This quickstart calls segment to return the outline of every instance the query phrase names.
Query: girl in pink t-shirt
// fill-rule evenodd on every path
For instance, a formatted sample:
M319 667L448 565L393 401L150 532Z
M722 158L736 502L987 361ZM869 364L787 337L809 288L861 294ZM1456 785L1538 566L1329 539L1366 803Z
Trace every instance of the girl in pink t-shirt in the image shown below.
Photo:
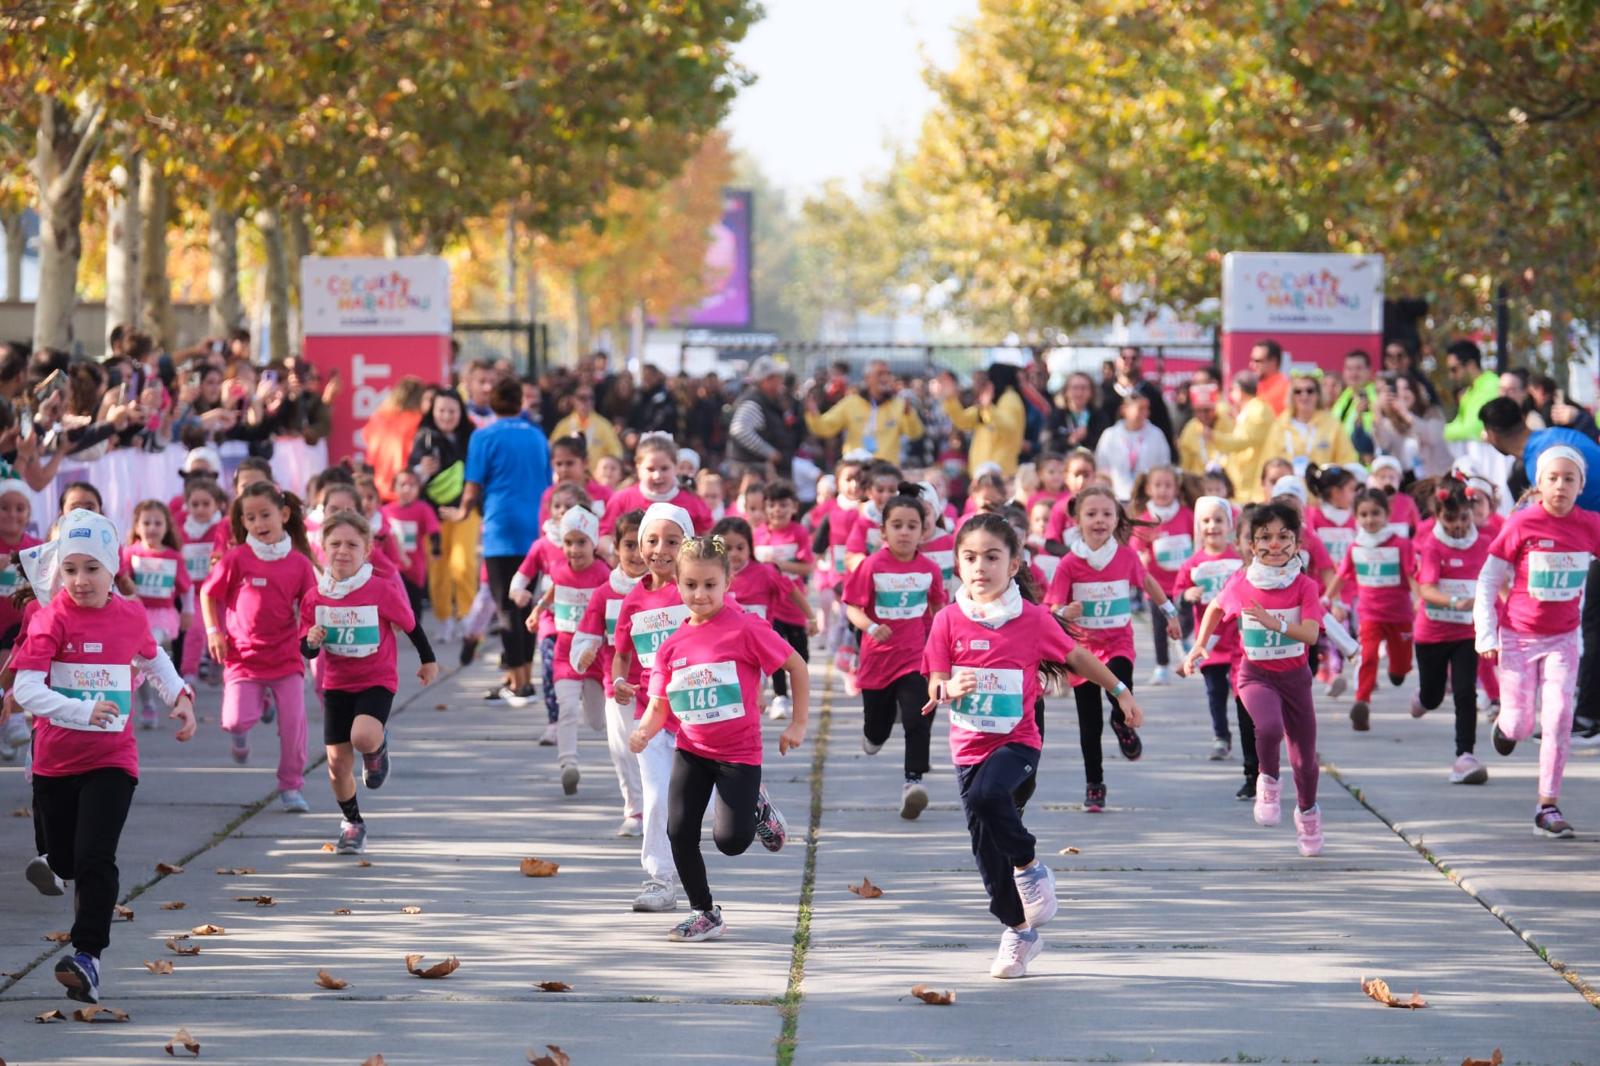
M637 509L644 509L657 502L668 503L683 509L689 513L697 532L707 532L715 520L706 503L694 493L679 486L677 471L677 449L671 437L662 433L645 435L640 441L635 452L636 485L618 491L606 502L600 525L602 534L610 538L615 521L621 514Z
M884 544L851 573L844 587L843 601L850 620L862 634L858 676L863 702L863 751L874 756L890 738L896 720L901 721L905 742L900 817L915 820L929 802L922 778L928 771L932 721L921 712L928 699L927 680L920 671L922 654L933 618L947 602L940 568L918 550L933 516L921 497L918 486L907 483L883 507Z
M1595 556L1600 553L1600 515L1575 507L1588 473L1582 455L1571 447L1558 446L1545 449L1537 459L1535 487L1537 502L1512 514L1490 547L1478 583L1474 607L1475 646L1482 657L1499 662L1502 703L1492 737L1496 751L1504 757L1533 732L1536 714L1543 724L1535 830L1546 837L1571 838L1575 832L1557 807L1570 740L1582 640L1581 607L1586 580ZM1502 615L1494 602L1509 577L1511 590Z
M590 476L588 464L588 447L586 438L578 433L549 442L553 482L545 491L540 502L540 524L551 519L550 501L555 489L562 484L572 484L582 487L588 498L604 507L613 494L611 489Z
M593 730L605 729L604 694L601 665L593 663L583 670L575 670L570 662L573 637L595 591L607 583L611 567L595 555L600 535L597 517L585 506L573 506L565 511L559 523L554 553L546 552L548 586L526 623L530 632L538 632L548 620L554 631L553 657L553 686L558 706L557 745L564 794L575 795L581 777L577 761L579 720Z
M950 748L977 862L993 915L1005 925L991 977L1021 978L1044 945L1038 931L1057 911L1053 872L1036 855L1036 839L1022 823L1021 810L1035 788L1041 755L1043 691L1071 672L1106 691L1122 708L1132 726L1142 723L1142 712L1127 685L1087 649L1076 645L1060 623L1036 602L1037 593L1022 566L1022 543L1014 528L1001 515L972 515L956 535L957 564L962 583L954 602L934 617L923 660L931 694L923 713L932 714L940 704L950 704Z
M804 592L806 582L817 568L809 532L795 519L799 502L793 485L785 480L767 484L765 498L765 522L753 527L755 559L760 562L772 565L799 589L801 607L791 599L779 600L770 619L775 630L809 663L810 636L821 631L824 624L811 609ZM775 720L786 719L792 708L787 686L787 675L781 672L773 677L774 698L769 708L769 716Z
M36 722L32 782L36 832L43 852L27 865L27 879L45 894L62 894L61 881L72 881L74 894L73 954L57 962L53 971L71 999L93 1004L100 1000L100 956L110 943L110 927L119 892L116 855L139 775L136 735L128 729L134 672L146 674L173 708L170 716L180 723L174 738L183 743L194 735L193 694L153 639L140 603L113 595L113 581L120 564L115 526L101 515L77 509L63 517L53 546L58 568L56 591L34 617L12 660L15 701Z
M153 637L171 657L176 655L179 637L192 623L191 579L185 566L169 508L158 500L146 499L134 505L129 543L121 550L121 568L133 577L137 597L144 605ZM141 729L154 730L157 720L156 696L151 684L141 684L138 693Z
M1356 497L1355 512L1358 525L1356 539L1347 552L1327 593L1337 617L1343 609L1337 601L1342 588L1356 587L1361 652L1355 701L1349 715L1356 732L1370 729L1370 703L1376 684L1380 645L1387 647L1389 679L1398 688L1410 673L1412 655L1413 595L1416 589L1414 549L1409 539L1395 535L1390 521L1389 496L1381 490L1365 489Z
M217 547L218 532L227 525L228 500L225 493L215 480L205 477L193 477L185 486L185 515L178 523L178 531L184 565L198 600L200 590L221 555ZM214 684L221 682L220 669L205 653L205 633L202 625L190 625L185 628L179 672L192 684L202 676Z
M1065 459L1064 490L1052 505L1045 531L1047 542L1059 546L1058 551L1070 546L1069 533L1075 524L1071 514L1071 502L1075 494L1081 491L1094 481L1097 471L1097 462L1091 450L1079 447L1069 453Z
M1401 491L1403 473L1400 461L1392 455L1381 455L1374 458L1368 474L1367 488L1380 490L1390 497L1390 525L1394 535L1416 541L1422 519L1417 503L1410 494Z
M560 523L572 508L592 509L592 504L584 490L574 482L555 485L550 495L550 519L543 523L540 536L534 540L510 583L509 597L518 607L527 607L549 590L552 572L562 562ZM545 613L537 620L536 637L542 663L547 726L539 742L542 747L558 744L560 709L555 690L555 669L557 660L555 623L553 614ZM507 689L499 694L513 707L525 706L532 696Z
M427 582L430 563L439 559L441 527L435 508L420 498L421 481L415 472L407 469L396 472L392 484L396 499L380 508L386 527L392 532L409 563L399 571L415 617L421 619L422 601Z
M1135 480L1129 511L1141 525L1136 527L1131 542L1147 571L1168 597L1172 597L1178 571L1195 550L1194 513L1181 491L1179 470L1170 466L1159 466L1140 474ZM1169 644L1166 619L1151 611L1156 666L1149 680L1152 686L1169 684L1172 679L1169 663ZM1180 605L1178 613L1181 634L1186 637L1192 630L1192 615Z
M1312 466L1306 470L1304 478L1310 492L1318 502L1305 509L1305 528L1321 542L1336 571L1343 561L1356 537L1355 497L1361 486L1352 471L1336 465L1320 468ZM1339 648L1325 640L1319 650L1323 653L1319 664L1318 679L1326 683L1326 694L1335 697L1343 693L1346 684L1342 676L1344 658ZM1359 633L1355 586L1347 584L1342 593L1342 600L1349 613L1340 619L1352 634Z
M700 846L702 821L715 790L714 841L724 855L741 855L758 836L766 850L777 852L786 841L787 825L761 782L762 748L760 708L757 704L761 675L788 670L794 693L793 719L778 739L782 755L804 742L808 715L808 679L804 660L762 620L725 601L731 577L727 553L719 537L698 537L685 540L678 556L677 583L690 618L657 649L649 686L650 704L630 739L630 749L641 754L673 718L680 730L670 778L668 832L673 859L692 909L690 915L667 934L673 941L698 941L721 937L727 928L710 890Z
M244 765L250 754L249 731L262 718L268 697L273 698L280 745L276 779L285 811L309 811L303 792L307 729L304 701L304 664L297 648L299 602L314 589L316 582L298 499L266 481L249 484L233 502L230 524L238 544L224 553L201 588L200 603L210 655L225 671L220 725L231 735L234 762Z
M1059 566L1045 599L1054 614L1085 631L1083 646L1110 669L1112 673L1131 689L1135 657L1131 599L1133 590L1142 588L1154 607L1165 615L1170 639L1181 637L1175 607L1159 584L1148 575L1134 550L1127 543L1133 527L1111 489L1093 484L1075 495L1071 512L1081 535ZM1105 809L1106 798L1101 741L1105 723L1100 690L1079 677L1073 681L1086 779L1085 810L1095 814ZM1116 698L1111 698L1111 725L1123 756L1133 762L1142 755L1142 741Z
M403 588L396 582L376 576L368 559L374 548L364 517L344 510L326 516L320 535L327 564L314 589L300 601L300 652L308 657L326 656L320 682L325 711L324 738L331 789L343 815L335 851L344 855L364 852L367 829L357 801L354 775L355 753L361 753L365 788L380 789L391 769L386 727L398 683L396 631L410 631L416 623ZM437 676L438 666L429 656L417 673L424 687Z
M1194 536L1199 548L1181 566L1173 585L1174 596L1202 610L1213 602L1229 579L1245 565L1242 557L1233 545L1233 517L1231 504L1225 499L1205 495L1195 502ZM1229 724L1228 701L1233 692L1232 676L1241 657L1237 629L1224 626L1218 641L1204 659L1200 669L1206 688L1213 732L1210 760L1228 760L1232 750L1232 731ZM1235 700L1241 735L1241 747L1248 769L1245 789L1253 796L1255 781L1253 744L1245 742L1248 718L1242 704Z
M894 495L901 483L901 471L893 463L877 460L866 469L866 499L858 510L856 520L849 533L846 544L846 569L852 571L883 545L883 508Z
M1323 609L1319 585L1302 573L1299 555L1300 515L1292 506L1274 502L1247 509L1245 520L1253 561L1229 580L1203 616L1194 647L1184 661L1183 672L1190 675L1208 655L1221 626L1237 621L1242 655L1236 690L1253 722L1260 770L1253 816L1259 825L1274 826L1281 820L1280 746L1286 737L1297 794L1295 817L1298 849L1304 857L1320 854L1323 842L1320 811L1316 799L1319 771L1316 749L1316 723L1307 653L1318 637Z

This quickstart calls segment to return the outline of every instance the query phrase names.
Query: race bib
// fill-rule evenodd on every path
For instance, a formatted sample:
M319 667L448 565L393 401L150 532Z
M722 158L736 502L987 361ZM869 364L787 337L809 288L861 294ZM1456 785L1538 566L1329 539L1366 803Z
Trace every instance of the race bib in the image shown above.
M921 553L940 569L942 580L947 583L955 580L955 556L954 549L939 551L925 552Z
M1156 564L1165 570L1176 571L1194 554L1193 538L1187 534L1177 534L1155 538L1152 548Z
M1131 606L1128 580L1122 579L1106 582L1074 582L1072 586L1072 600L1081 604L1083 609L1082 615L1076 622L1085 629L1114 629L1129 625L1131 620Z
M754 548L756 561L767 563L793 562L797 560L798 544L788 543L761 545Z
M683 725L699 726L741 718L745 713L741 688L735 663L730 660L716 663L687 666L674 670L665 689L671 709Z
M748 603L740 601L745 612L756 616L763 619L767 618L767 610L766 606L761 604Z
M1388 546L1370 547L1354 546L1351 550L1357 584L1363 588L1377 588L1396 587L1401 584L1400 552L1398 548Z
M605 633L606 643L614 645L616 627L622 603L621 597L607 600L605 608Z
M0 596L8 597L16 590L21 577L20 570L14 564L0 569Z
M875 573L873 577L874 591L874 612L882 621L913 619L925 615L928 607L928 593L933 576L926 573Z
M552 609L557 632L574 633L579 622L594 592L594 588L574 588L557 585L555 588Z
M1429 619L1438 623L1470 625L1474 622L1471 609L1458 611L1445 606L1441 606L1424 602L1424 615ZM1465 599L1471 602L1476 592L1476 582L1457 579L1446 579L1436 582L1440 591L1453 599Z
M679 604L635 613L632 620L632 637L635 653L642 667L649 669L653 668L657 649L682 625L689 615L688 607Z
M342 657L363 658L377 652L381 637L378 610L376 605L345 606L320 604L315 607L315 622L327 630L322 648L329 654Z
M1208 604L1216 598L1231 576L1244 566L1243 561L1238 559L1222 559L1203 562L1192 567L1190 573L1193 584L1201 590L1201 604Z
M847 572L846 563L846 552L843 546L830 546L830 555L835 573L842 575Z
M1542 602L1569 602L1579 598L1584 590L1591 559L1588 552L1549 552L1533 551L1527 555L1527 592L1532 599Z
M1336 566L1341 562L1354 541L1355 533L1353 529L1341 527L1324 527L1317 530L1318 535L1332 560Z
M408 521L390 518L389 522L392 528L398 536L399 542L408 555L416 549L418 541L418 523L414 521Z
M186 571L191 579L197 581L203 580L208 575L212 544L204 542L184 544L181 550L182 557Z
M1240 614L1242 645L1247 658L1254 661L1263 661L1293 658L1305 653L1305 645L1274 629L1267 629L1248 615ZM1293 625L1301 621L1301 611L1298 606L1284 609L1269 609L1268 613L1280 621Z
M881 527L877 526L872 526L867 529L865 538L868 555L874 553L881 547L883 539L882 534Z
M116 704L120 710L117 719L105 727L69 723L52 719L52 724L62 728L91 732L120 733L126 726L131 710L131 686L132 672L130 666L117 664L87 664L51 662L49 687L56 692L73 699L88 700L105 700Z
M131 567L136 593L141 598L170 599L175 591L178 560L137 555L131 557Z
M951 713L952 725L972 732L1008 734L1020 724L1023 714L1023 675L1021 670L984 667L972 667L956 664L952 672L970 670L977 675L977 689L953 702Z

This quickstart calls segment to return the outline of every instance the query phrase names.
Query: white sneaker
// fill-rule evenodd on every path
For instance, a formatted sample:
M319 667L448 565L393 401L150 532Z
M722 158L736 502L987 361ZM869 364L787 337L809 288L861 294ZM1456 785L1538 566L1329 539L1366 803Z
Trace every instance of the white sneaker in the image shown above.
M558 724L550 721L540 738L539 745L549 747L558 745L558 734L557 736Z
M991 977L1001 979L1019 978L1026 975L1028 963L1038 956L1044 945L1042 937L1035 931L1023 931L1007 928L1002 935L998 952L990 971Z
M790 698L786 696L775 696L772 701L768 710L768 717L772 720L785 720L789 718L792 712L792 703Z
M637 838L642 836L642 815L629 815L624 818L620 824L616 834L618 837L629 838Z
M1148 685L1155 687L1170 685L1172 681L1172 675L1170 669L1164 666L1156 666L1152 672L1148 681Z
M1281 781L1262 772L1257 779L1257 795L1253 810L1254 821L1263 826L1277 826L1281 820Z
M916 820L929 803L929 795L921 782L905 782L903 790L900 817L907 820Z
M457 620L453 618L448 618L442 624L440 630L439 639L441 643L452 643L458 639L458 624Z
M307 813L312 809L300 790L290 789L280 792L281 807L284 811L290 813Z
M882 749L883 745L882 743L873 744L863 733L862 742L862 748L865 754L869 755L875 755Z
M1037 860L1028 868L1013 871L1014 880L1023 908L1025 918L1030 928L1036 929L1051 920L1057 912L1058 908L1053 871L1041 861Z
M669 882L654 880L648 880L643 883L642 891L635 897L631 908L637 912L661 912L677 910L677 901L674 886Z
M579 768L575 763L569 763L561 767L561 782L564 794L573 796L577 791L581 776Z
M60 896L65 894L65 883L51 870L47 858L41 855L29 861L25 870L26 879L43 895L52 896Z

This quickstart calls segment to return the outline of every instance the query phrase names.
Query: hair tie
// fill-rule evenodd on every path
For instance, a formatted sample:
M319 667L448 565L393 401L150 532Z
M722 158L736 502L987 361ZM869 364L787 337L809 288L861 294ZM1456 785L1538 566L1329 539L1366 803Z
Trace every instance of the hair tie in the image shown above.
M721 535L714 535L709 538L710 545L717 554L723 555L727 554L725 541Z
M1442 487L1435 491L1436 499L1442 502L1450 498L1451 494L1450 489Z

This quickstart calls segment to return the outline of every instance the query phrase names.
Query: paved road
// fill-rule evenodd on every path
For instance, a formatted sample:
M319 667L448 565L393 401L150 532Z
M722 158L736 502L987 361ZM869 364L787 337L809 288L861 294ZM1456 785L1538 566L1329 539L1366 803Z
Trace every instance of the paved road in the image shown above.
M2 815L29 802L19 769L0 767L0 884L9 886L0 922L0 983L0 1057L7 1062L165 1063L164 1042L186 1025L211 1063L358 1063L380 1051L389 1063L516 1063L549 1042L566 1048L576 1064L1102 1061L1456 1062L1503 1047L1508 1063L1600 1062L1600 1012L1582 993L1600 977L1600 760L1579 754L1569 764L1567 813L1584 831L1575 842L1538 841L1531 834L1535 749L1488 760L1495 779L1480 790L1447 786L1451 725L1443 713L1413 722L1394 692L1380 696L1372 734L1351 734L1340 703L1322 711L1325 776L1326 854L1301 860L1289 825L1265 831L1233 797L1239 766L1210 764L1199 680L1148 692L1145 759L1108 762L1111 810L1096 817L1081 812L1082 778L1068 705L1053 700L1043 775L1027 819L1059 871L1064 905L1029 980L999 983L986 976L999 929L985 911L942 742L936 743L935 804L914 824L897 818L899 740L871 759L859 750L860 707L819 669L828 702L805 749L767 764L768 784L796 831L785 851L707 860L731 929L724 941L680 947L663 939L670 921L626 909L640 876L634 843L613 837L619 812L601 737L585 736L580 795L561 795L552 750L533 746L543 711L501 709L478 698L493 672L480 665L401 698L392 783L362 802L371 827L369 867L322 851L338 821L319 770L306 791L318 813L299 817L277 811L264 736L251 767L233 767L218 729L215 691L203 694L203 734L189 747L142 736L146 769L120 856L132 921L116 924L106 963L106 1001L131 1013L128 1024L33 1023L35 1013L67 1004L49 973L57 950L40 936L70 926L69 904L36 895L19 876L32 842L28 822ZM1385 1010L1360 994L1363 975L1428 998L1426 1011ZM190 959L167 953L164 937L210 921L227 929ZM409 976L403 957L460 958L460 970L438 982ZM955 1007L924 1006L907 995L919 981L957 992ZM561 863L554 879L523 878L517 864L529 855ZM887 892L871 901L846 891L865 875ZM319 967L350 983L339 992L313 986ZM143 960L172 960L173 975L149 974ZM156 862L182 862L185 873L158 877ZM544 980L570 983L570 993L540 992ZM271 908L235 899L270 894Z

